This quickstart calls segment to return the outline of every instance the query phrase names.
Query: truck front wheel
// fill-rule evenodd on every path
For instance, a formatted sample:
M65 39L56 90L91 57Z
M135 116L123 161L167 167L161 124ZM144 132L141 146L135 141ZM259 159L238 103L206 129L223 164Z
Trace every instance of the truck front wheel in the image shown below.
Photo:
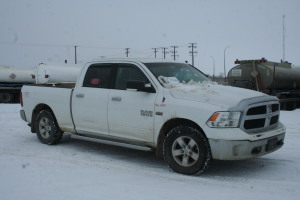
M181 125L174 128L168 133L164 141L164 145L163 149L164 151L164 158L167 163L172 170L178 173L189 175L193 175L201 173L208 168L211 160L211 154L209 144L207 139L202 132L195 128L188 126Z
M60 142L63 134L63 131L61 131L53 114L53 113L47 110L43 110L38 114L37 119L35 125L37 133L37 136L40 141L45 144L56 144Z

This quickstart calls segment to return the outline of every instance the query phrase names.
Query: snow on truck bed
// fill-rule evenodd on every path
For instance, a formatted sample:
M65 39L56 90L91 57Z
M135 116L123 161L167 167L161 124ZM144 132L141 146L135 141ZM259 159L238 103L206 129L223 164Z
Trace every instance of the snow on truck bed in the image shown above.
M65 134L61 144L52 146L41 144L35 135L30 132L30 128L19 117L20 105L10 104L0 104L0 200L19 199L42 200L79 199L120 199L124 200L141 199L145 200L150 199L191 199L241 199L262 200L271 199L300 199L300 110L281 112L281 121L286 125L287 129L285 144L279 151L256 159L241 161L214 161L211 167L206 173L199 176L187 176L174 173L169 170L162 159L157 159L153 153L146 151L140 151L130 148L125 148L120 146L110 145L106 142L86 139Z

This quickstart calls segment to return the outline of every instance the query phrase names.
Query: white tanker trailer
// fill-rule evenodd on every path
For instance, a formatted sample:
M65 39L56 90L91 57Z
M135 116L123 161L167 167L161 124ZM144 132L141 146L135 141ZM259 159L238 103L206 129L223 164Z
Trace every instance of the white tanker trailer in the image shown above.
M75 82L82 66L74 64L53 64L41 63L34 67L20 67L4 66L0 66L0 103L4 103L19 102L19 95L22 85L33 84L60 83Z
M33 83L35 82L34 75L34 67L20 67L4 66L0 66L0 80L1 82L12 83Z
M245 88L255 90L276 96L281 100L283 109L293 109L300 106L300 67L292 67L291 63L285 62L278 63L278 62L267 61L267 60L263 58L259 60L236 60L234 64L239 64L231 69L228 73L227 79L229 84L233 86Z
M40 63L35 69L34 74L35 72L35 84L39 84L58 83L75 83L82 67L82 65L74 64L54 64Z

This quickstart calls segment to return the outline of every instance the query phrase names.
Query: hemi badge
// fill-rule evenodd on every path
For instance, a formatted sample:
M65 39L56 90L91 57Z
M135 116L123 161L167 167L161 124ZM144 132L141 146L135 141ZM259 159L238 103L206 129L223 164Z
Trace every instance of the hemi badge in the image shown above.
M161 116L163 115L163 112L157 112L154 114Z

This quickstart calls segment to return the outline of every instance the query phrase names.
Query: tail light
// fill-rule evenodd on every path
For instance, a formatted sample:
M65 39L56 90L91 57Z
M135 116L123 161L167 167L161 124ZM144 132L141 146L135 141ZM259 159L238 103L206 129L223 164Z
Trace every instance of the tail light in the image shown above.
M22 92L20 92L20 104L23 108L23 103Z

